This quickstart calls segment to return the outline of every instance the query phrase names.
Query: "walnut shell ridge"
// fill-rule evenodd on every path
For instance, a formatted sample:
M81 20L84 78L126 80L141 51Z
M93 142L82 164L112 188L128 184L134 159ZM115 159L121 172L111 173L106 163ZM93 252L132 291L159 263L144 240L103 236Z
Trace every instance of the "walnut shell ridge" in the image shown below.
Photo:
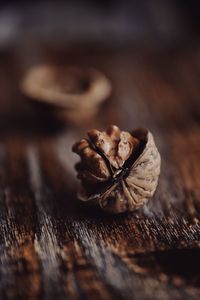
M105 132L93 130L88 133L89 139L84 139L77 143L73 147L73 151L80 155L81 160L77 165L78 177L82 182L78 196L80 200L85 201L89 204L97 205L102 209L108 212L117 214L128 211L133 211L143 206L153 195L157 187L160 172L161 158L155 143L152 133L145 129L139 129L128 132L122 131L116 126L112 126Z

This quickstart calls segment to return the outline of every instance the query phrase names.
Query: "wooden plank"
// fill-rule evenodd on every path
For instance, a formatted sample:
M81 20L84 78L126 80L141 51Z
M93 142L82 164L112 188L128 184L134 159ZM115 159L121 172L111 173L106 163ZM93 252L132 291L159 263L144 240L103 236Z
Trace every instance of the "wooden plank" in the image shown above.
M197 79L199 72L198 51L192 47L185 52L178 50L174 53L139 51L132 49L128 51L122 49L118 52L112 50L105 52L98 50L91 57L87 51L65 52L68 61L75 61L78 55L80 64L90 64L99 68L109 75L113 83L114 91L112 99L104 106L96 119L80 127L68 127L62 132L44 128L45 123L40 120L35 124L36 116L30 107L25 109L22 103L14 113L15 117L9 129L4 127L7 119L2 119L0 129L1 142L0 147L0 243L0 299L7 299L182 299L199 299L200 291L199 287L200 275L199 271L200 245L199 205L200 189L199 173L200 145L199 109L197 99L199 88ZM142 125L153 131L162 156L162 171L158 189L154 198L143 208L137 212L116 216L106 215L95 209L89 208L78 202L75 195L77 183L73 166L77 158L71 151L71 145L91 127L105 128L110 122L128 129ZM49 53L49 61L66 60L59 56L57 51ZM13 101L21 102L13 89ZM185 69L189 69L195 80L191 80Z

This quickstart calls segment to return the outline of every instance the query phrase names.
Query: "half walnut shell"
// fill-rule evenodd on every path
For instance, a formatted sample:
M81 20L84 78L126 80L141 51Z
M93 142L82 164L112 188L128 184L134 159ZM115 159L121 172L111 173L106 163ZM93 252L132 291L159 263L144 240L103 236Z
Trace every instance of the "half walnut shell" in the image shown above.
M102 73L96 69L90 68L73 67L56 65L50 65L40 65L31 67L24 76L21 83L21 89L24 95L36 103L37 103L37 107L43 108L42 112L46 113L50 111L53 116L60 121L78 123L86 121L97 113L102 103L110 96L112 88L109 79Z
M78 177L82 183L79 195L80 200L99 206L104 210L113 213L119 213L127 211L133 211L144 205L153 195L157 187L161 161L160 155L155 144L154 139L151 133L145 129L140 129L129 132L122 131L116 126L111 126L107 131L101 132L95 129L88 132L88 139L83 139L73 146L73 151L80 155L81 159L76 166L78 173Z

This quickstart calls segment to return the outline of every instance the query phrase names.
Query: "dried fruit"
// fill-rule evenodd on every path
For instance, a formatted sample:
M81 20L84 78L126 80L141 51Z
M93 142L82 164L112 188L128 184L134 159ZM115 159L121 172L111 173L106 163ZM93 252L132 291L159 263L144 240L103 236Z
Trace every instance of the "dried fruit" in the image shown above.
M153 195L156 189L160 172L160 165L161 161L160 156L151 133L145 129L134 130L131 132L122 131L116 126L111 126L104 133L95 129L88 132L88 139L83 139L75 144L72 149L75 152L80 155L81 161L75 166L78 173L78 177L82 183L81 189L79 195L80 199L92 204L98 205L105 210L114 213L118 213L135 210L146 203Z

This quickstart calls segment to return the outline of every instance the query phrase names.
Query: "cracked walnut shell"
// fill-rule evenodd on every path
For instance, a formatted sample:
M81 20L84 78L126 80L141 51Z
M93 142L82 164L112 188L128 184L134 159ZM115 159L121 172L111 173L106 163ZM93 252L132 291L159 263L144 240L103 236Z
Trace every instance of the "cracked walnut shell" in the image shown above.
M113 213L121 213L127 211L133 211L144 205L153 195L157 187L161 161L160 156L151 133L145 129L138 129L130 132L122 131L116 126L111 126L105 132L94 129L88 132L88 139L82 139L73 146L72 150L80 156L81 160L77 163L76 168L78 172L78 177L82 183L81 189L79 193L79 199L99 206L104 210Z
M86 121L94 116L100 108L100 105L110 96L112 89L111 83L107 77L104 74L97 70L92 68L74 67L47 64L45 65L40 65L31 67L24 76L21 83L21 90L25 96L32 100L43 113L52 115L56 120L60 120L62 122L70 122L78 124L84 120Z

